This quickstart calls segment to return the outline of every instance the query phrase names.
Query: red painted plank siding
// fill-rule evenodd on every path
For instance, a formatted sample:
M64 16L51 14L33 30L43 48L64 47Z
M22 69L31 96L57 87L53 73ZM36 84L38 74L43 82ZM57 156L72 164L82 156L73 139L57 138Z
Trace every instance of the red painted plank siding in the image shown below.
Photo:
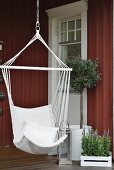
M1 0L0 3L0 40L4 41L4 48L3 52L0 52L0 58L5 62L17 53L21 49L25 46L35 33L36 11L36 1L26 0L22 1L18 0L6 1L8 0ZM47 104L48 96L48 76L47 72L40 72L38 73L30 71L12 71L12 94L15 105L26 107L34 107ZM48 58L47 56L48 52L40 42L36 43L35 41L34 45L31 45L19 58L16 62L17 65L48 66ZM0 119L0 146L6 146L12 144L12 132L9 108L6 89L4 83L2 89L6 93L6 98L2 103L0 100L0 105L2 105L3 111L3 115ZM47 43L48 41L48 20L47 15L45 11L46 9L66 4L67 3L75 2L75 0L60 1L52 1L40 1L40 16L41 34Z
M98 84L96 89L92 89L88 91L88 123L102 132L105 128L109 128L112 135L112 0L89 0L88 5L88 57L93 59L98 58L100 62L100 71L102 74L102 80ZM3 40L4 42L4 51L0 53L0 59L2 58L4 62L14 55L31 39L35 32L36 5L36 1L24 0L23 3L19 0L14 0L10 1L4 0L0 0L0 41ZM16 76L13 72L12 81L12 85L13 99L16 105L27 107L33 107L42 105L47 104L48 96L47 87L48 77L46 72L42 72L38 73L30 71L31 72L23 71L16 71ZM39 43L35 42L33 46L32 44L20 57L16 64L20 65L47 66L48 62L47 54L47 50ZM3 115L0 119L0 145L12 145L12 136L10 118L10 113L8 104L7 97L2 103L0 100L0 104L3 108ZM68 3L76 2L76 0L53 0L55 1L47 0L48 1L41 0L40 3L40 15L41 33L44 39L48 42L48 19L45 10L51 8L67 4ZM2 88L6 95L6 89L3 83Z
M0 3L0 40L4 41L4 49L2 53L0 50L0 58L4 62L11 58L25 46L35 33L36 11L36 1L26 0L22 1L18 0L6 1L8 0L1 0ZM11 71L12 77L12 93L14 104L19 106L26 107L34 107L43 105L47 104L48 100L48 76L47 72L27 71L16 71ZM33 44L27 49L23 53L15 63L17 65L43 66L48 66L48 59L47 54L48 52L42 44L38 41ZM0 146L6 146L12 144L12 132L9 108L6 89L4 84L4 82L2 86L4 93L5 91L6 97L2 103L0 100L0 107L2 104L3 111L3 115L0 119ZM47 20L46 15L42 10L42 16L41 14L42 19L41 26L42 26L41 33L47 42Z
M113 56L112 49L113 51L112 44L113 32L112 28L112 24L113 8L112 10L113 5L113 1L111 0L89 0L88 5L88 58L94 59L98 58L100 67L99 69L101 73L101 81L96 85L98 86L94 89L88 90L88 124L93 126L93 127L98 129L102 134L105 129L109 129L110 131L111 137L112 135L112 127L113 107L113 103L112 78L112 72Z
M53 0L47 0L46 5L47 10L48 8L51 9L49 8L54 8L59 6L64 5L75 2L80 1L78 0L57 0L51 1Z

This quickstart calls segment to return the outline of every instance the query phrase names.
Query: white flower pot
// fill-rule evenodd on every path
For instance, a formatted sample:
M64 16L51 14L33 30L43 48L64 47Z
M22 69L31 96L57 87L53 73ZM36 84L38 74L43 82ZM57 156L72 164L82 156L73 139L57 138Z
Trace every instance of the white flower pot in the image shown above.
M80 161L81 151L82 153L81 142L83 129L82 128L81 130L79 125L70 125L71 134L70 141L70 150L71 160L76 161ZM88 126L84 126L85 130L85 133L88 133L88 129L91 127Z
M112 167L112 156L105 157L97 156L81 156L81 163L80 161L81 166L92 166L107 167Z

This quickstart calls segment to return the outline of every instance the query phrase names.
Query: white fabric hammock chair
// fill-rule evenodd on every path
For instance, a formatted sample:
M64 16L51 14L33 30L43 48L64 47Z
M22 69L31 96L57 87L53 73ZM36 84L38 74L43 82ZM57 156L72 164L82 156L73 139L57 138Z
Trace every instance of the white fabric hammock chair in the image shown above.
M16 147L26 152L34 154L45 154L49 153L54 149L58 147L66 138L68 136L64 133L66 132L67 120L68 105L69 91L70 73L71 69L58 58L48 46L43 39L39 33L39 30L36 30L36 34L34 36L29 42L21 51L8 61L2 65L0 67L2 70L4 80L6 85L8 96L11 114L14 139L13 141ZM60 76L56 91L55 96L51 104L49 105L36 108L23 108L15 106L12 100L11 89L10 73L10 69L15 69L36 70L52 70L58 71L60 72ZM24 50L37 39L44 44L45 47L50 51L52 55L56 60L59 66L58 68L35 67L23 66L11 66ZM61 126L62 131L61 135L59 132L59 139L57 136Z

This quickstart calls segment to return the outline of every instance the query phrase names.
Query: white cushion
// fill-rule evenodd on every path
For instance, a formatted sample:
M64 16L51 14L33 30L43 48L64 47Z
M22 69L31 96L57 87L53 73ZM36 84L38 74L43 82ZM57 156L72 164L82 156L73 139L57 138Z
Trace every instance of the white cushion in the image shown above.
M48 127L39 125L33 122L28 120L28 121L25 122L24 126L24 130L23 132L26 137L32 142L35 144L40 143L43 145L47 146L52 144L52 142L53 144L57 135L57 132L59 129L55 127Z

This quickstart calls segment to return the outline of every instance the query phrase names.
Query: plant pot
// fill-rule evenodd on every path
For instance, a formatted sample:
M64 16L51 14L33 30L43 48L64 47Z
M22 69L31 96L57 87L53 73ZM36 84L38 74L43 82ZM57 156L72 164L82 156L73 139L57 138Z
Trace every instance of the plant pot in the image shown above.
M83 129L82 128L81 130L79 125L70 125L71 134L70 143L70 150L71 160L76 161L80 161L81 151L82 153L81 142ZM89 130L90 126L84 126L85 130L85 133L88 133L88 128Z
M103 156L104 157L100 156L81 156L81 163L80 161L81 166L92 166L107 167L112 167L112 156L105 157Z

